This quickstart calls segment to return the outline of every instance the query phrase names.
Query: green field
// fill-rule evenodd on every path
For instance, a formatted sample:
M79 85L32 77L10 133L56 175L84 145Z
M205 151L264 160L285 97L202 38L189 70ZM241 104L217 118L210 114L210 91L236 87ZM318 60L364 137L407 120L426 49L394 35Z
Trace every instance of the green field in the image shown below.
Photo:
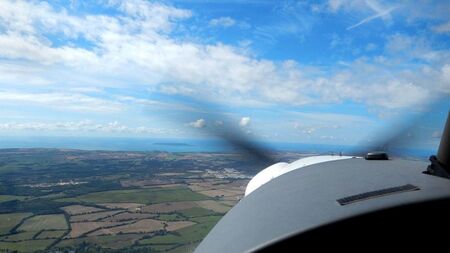
M199 207L195 207L188 209L179 211L177 212L184 216L189 218L205 216L217 214L214 211L207 209Z
M6 251L7 252L11 252L15 251L22 252L30 252L39 250L43 250L45 249L54 242L54 238L49 240L34 240L18 242L0 242L0 252Z
M139 243L142 244L168 244L170 245L186 243L183 237L178 235L170 234L166 234L168 235L157 236L147 239L140 240Z
M65 218L63 214L59 214L55 215L40 215L32 217L26 220L25 221L17 230L20 231L39 231L47 229L48 230L52 229L59 230L67 230L68 226Z
M178 214L159 214L157 218L156 216L156 219L164 221L179 221L186 220L186 218Z
M27 217L33 215L30 213L12 213L10 214L0 214L0 235L4 234L8 234L10 230L16 226L21 220Z
M117 235L93 236L81 238L73 239L62 240L61 242L56 245L56 248L61 247L68 247L77 245L83 242L86 242L95 244L100 245L105 248L116 249L132 246L136 240L142 238L145 234L119 234Z
M216 224L213 222L205 222L207 223L198 224L179 230L175 233L165 235L157 236L139 241L142 244L183 244L194 243L198 242L203 239L206 235L212 228Z
M36 232L32 231L34 232L22 232L14 234L8 235L7 235L0 237L0 241L7 241L9 242L16 241L31 240L36 233Z
M0 202L4 202L14 200L23 200L27 198L27 196L23 196L11 195L0 195Z
M151 251L163 252L171 249L176 248L176 245L152 245L149 247L153 250Z
M246 184L246 180L236 179L233 175L224 177L221 168L234 168L243 175L248 175L249 164L230 154L200 153L137 152L129 151L90 151L59 149L0 149L0 252L91 252L106 253L129 252L150 252L181 253L192 252L201 240L228 209L214 198L201 193L204 191L222 189L237 192ZM142 230L130 231L128 226L115 223L125 219L139 224L147 219L160 220L155 223L161 230L153 231L146 226L142 226ZM89 207L74 207L75 213L67 211L64 206L79 205L100 208L104 211L89 213ZM111 212L124 212L110 217L104 215ZM75 223L89 219L96 220L82 224ZM187 221L177 224L168 224L176 221ZM118 234L110 236L108 229ZM75 236L72 238L63 239L67 235ZM77 210L86 214L75 214Z
M194 252L195 249L198 244L196 242L195 244L191 244L180 246L171 250L165 252L168 253L187 253Z
M53 230L51 231L42 231L37 237L37 239L50 239L59 238L64 235L67 231L68 230Z
M55 199L65 197L65 194L63 193L57 193L53 194L50 194L42 196L29 198L29 200L44 199Z
M210 198L202 194L194 192L187 188L177 187L179 188L169 188L165 189L161 188L139 189L127 190L120 190L106 191L91 193L71 198L65 198L59 199L56 201L71 202L103 203L120 202L126 203L128 202L146 204L152 204L177 201L193 201L209 199Z
M192 218L190 220L194 222L201 223L209 223L209 222L213 223L217 223L223 216L217 216L212 215L208 216Z

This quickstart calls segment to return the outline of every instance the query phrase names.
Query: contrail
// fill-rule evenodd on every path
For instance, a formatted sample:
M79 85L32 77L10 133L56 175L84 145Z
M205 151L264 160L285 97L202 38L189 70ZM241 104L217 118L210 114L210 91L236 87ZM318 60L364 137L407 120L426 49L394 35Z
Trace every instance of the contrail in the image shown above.
M348 27L347 26L346 30L350 30L366 23L369 22L374 19L382 17L387 15L395 9L397 7L392 7L382 12L376 14L372 16L370 16L362 20L356 24Z

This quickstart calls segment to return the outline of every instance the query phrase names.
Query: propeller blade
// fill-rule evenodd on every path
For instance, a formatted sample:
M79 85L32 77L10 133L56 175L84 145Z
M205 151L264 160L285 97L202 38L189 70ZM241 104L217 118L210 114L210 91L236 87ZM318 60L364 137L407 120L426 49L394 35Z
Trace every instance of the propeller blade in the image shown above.
M270 155L268 150L254 140L251 135L242 127L238 127L238 121L230 119L230 118L219 105L190 98L189 97L188 102L177 102L182 106L191 108L190 112L179 115L168 115L172 120L180 122L181 120L184 125L192 120L201 119L203 124L197 128L198 130L211 136L219 139L223 141L234 149L238 151L248 159L252 159L259 164L268 166L278 162L274 157Z
M271 165L277 162L273 157L269 155L268 151L261 146L247 134L239 128L231 126L226 126L226 129L216 128L209 128L208 130L211 134L220 138L225 141L233 147L238 150L242 152L248 156L267 165Z
M408 116L401 115L402 119L393 124L390 124L385 128L370 135L367 139L373 140L370 142L361 142L357 149L353 150L351 154L359 156L363 156L369 152L374 151L382 151L401 156L406 154L406 150L408 147L412 148L417 147L419 141L424 141L425 138L430 138L432 134L430 132L433 125L436 126L432 120L439 119L445 120L449 107L445 99L448 97L441 97L433 100L435 101L423 107L425 108L420 112L416 112ZM440 121L438 124L443 126Z

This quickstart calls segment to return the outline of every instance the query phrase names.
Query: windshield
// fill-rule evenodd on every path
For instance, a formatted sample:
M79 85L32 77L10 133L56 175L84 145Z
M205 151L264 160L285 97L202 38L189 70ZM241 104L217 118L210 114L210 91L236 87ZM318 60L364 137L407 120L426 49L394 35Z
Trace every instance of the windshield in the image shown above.
M450 3L446 1L331 0L327 1L215 0L112 0L82 1L0 0L0 251L99 252L192 252L219 220L244 197L246 187L251 178L267 166L280 161L289 163L301 158L318 154L353 155L361 151L387 150L396 157L423 160L436 153L449 106L450 78Z

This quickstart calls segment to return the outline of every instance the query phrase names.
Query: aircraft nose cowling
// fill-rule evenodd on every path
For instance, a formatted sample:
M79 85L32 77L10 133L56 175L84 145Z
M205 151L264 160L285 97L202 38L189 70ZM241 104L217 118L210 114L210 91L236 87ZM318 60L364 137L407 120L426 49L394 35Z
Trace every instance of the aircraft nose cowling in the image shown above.
M245 196L249 195L252 192L273 179L291 171L307 166L324 162L340 160L354 158L351 156L335 156L328 155L324 156L314 156L310 157L302 158L291 163L280 162L272 165L264 169L254 176L248 184L245 191Z
M284 162L279 162L268 167L256 174L247 185L245 192L245 196L246 196L258 188L262 185L268 182L274 178L281 175L282 169L283 168L289 164Z

